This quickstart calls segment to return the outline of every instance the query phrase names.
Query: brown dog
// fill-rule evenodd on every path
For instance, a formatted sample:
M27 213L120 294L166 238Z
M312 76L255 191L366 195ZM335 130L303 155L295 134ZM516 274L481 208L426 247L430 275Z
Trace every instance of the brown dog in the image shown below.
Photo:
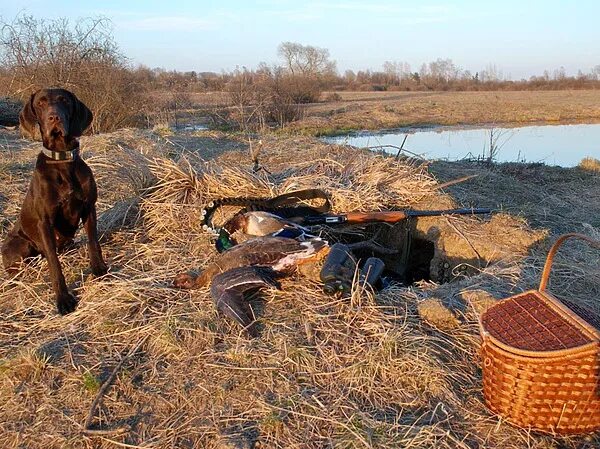
M41 89L32 95L20 114L20 125L23 133L35 136L38 124L44 147L38 156L33 176L22 206L19 219L4 241L1 250L4 267L11 275L16 273L19 262L23 259L41 254L47 259L58 310L63 315L76 309L77 299L67 288L57 254L59 250L72 241L81 221L84 225L88 240L88 246L91 268L94 275L98 276L107 273L107 267L103 259L97 235L95 205L97 198L97 189L91 169L79 156L79 137L92 122L92 113L75 95L65 89Z

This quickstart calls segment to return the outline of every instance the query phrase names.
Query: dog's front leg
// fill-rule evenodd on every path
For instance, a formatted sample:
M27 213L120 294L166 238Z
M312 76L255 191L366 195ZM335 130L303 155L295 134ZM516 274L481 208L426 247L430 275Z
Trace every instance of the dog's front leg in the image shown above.
M55 293L57 308L60 314L64 315L75 310L77 304L77 300L75 296L69 292L62 271L56 249L56 240L53 226L48 220L40 220L37 225L40 236L42 240L43 249L43 253L48 263L53 289Z
M97 218L95 205L92 205L86 217L84 217L84 226L88 239L88 249L92 273L96 276L101 276L107 273L108 268L103 259L100 245L98 241L97 228Z

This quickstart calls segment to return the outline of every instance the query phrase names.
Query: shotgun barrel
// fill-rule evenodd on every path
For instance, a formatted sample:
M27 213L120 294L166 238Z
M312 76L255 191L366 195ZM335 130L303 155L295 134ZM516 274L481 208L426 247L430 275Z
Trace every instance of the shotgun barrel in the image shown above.
M415 210L385 211L361 212L351 212L344 214L339 214L335 215L331 214L303 217L301 225L318 225L322 224L331 225L346 223L351 224L377 222L396 223L411 217L439 216L452 215L473 215L490 214L493 210L489 208L463 208L459 209L439 210Z

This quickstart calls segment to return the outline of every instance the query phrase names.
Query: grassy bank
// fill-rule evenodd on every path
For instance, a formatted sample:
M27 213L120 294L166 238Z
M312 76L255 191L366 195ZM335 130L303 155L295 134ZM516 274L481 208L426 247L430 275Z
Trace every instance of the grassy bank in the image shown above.
M555 438L514 428L488 412L483 403L478 353L477 318L487 303L536 286L550 241L546 238L568 230L600 237L599 173L589 170L515 165L485 165L414 162L326 144L312 138L264 136L260 163L269 170L253 173L246 139L216 132L177 134L163 138L147 131L125 130L82 138L83 156L93 168L98 183L101 241L111 272L98 280L90 278L83 236L61 259L67 280L82 300L76 312L63 318L55 314L45 260L25 268L19 281L0 277L0 448L102 448L125 447L160 448L370 448L593 448L600 444L599 436ZM298 275L285 280L281 291L266 291L259 302L261 337L248 341L234 324L217 315L207 289L190 292L170 289L170 281L177 272L205 266L217 255L210 237L200 227L200 205L224 195L267 196L306 187L321 187L331 192L335 211L366 210L389 207L440 208L474 204L494 207L503 211L488 219L466 217L419 220L414 231L435 243L432 272L436 279L406 287L397 284L374 295L357 287L350 299L325 297L318 283ZM0 131L1 238L15 219L40 145L19 140L14 132ZM574 247L558 256L554 288L598 311L600 255L583 247ZM101 385L124 357L116 378L93 417L93 427L107 432L98 436L83 435L83 425ZM471 181L444 188L443 183L469 174L479 175ZM110 433L123 427L126 433Z

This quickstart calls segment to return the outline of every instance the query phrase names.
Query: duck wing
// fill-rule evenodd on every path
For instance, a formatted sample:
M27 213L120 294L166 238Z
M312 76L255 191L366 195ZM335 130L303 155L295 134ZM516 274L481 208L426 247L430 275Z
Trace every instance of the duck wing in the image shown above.
M280 288L280 284L276 281L277 273L268 267L252 266L251 267L246 266L231 269L213 277L210 291L217 309L227 316L233 319L246 329L251 336L256 336L256 331L254 325L254 319L248 303L244 298L244 293L266 287L273 287Z
M316 238L316 235L310 233L305 228L299 227L285 227L269 235L276 237L280 237L291 238L301 242Z

